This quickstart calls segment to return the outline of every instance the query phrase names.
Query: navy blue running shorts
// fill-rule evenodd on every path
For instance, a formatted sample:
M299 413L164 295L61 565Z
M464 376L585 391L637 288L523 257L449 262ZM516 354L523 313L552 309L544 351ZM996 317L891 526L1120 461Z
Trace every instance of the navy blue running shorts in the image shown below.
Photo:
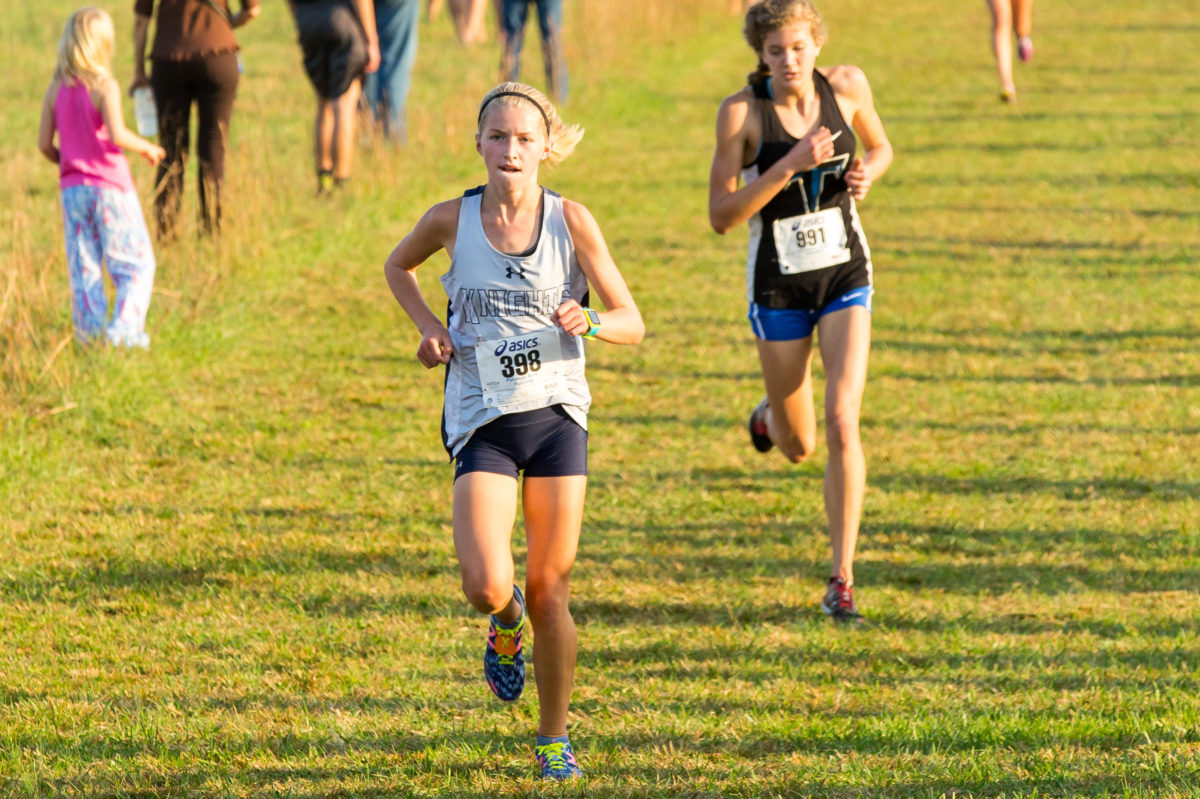
M526 477L557 477L587 474L587 431L571 418L560 405L530 411L503 415L476 430L458 453L454 479L469 472L484 472L507 475L516 478L522 470Z

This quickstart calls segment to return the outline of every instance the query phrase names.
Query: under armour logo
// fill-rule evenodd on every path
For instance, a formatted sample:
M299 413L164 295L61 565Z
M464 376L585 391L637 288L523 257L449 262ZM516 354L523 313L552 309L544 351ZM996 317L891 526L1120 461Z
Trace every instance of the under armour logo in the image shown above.
M518 265L517 266L509 265L506 269L505 277L509 279L516 277L524 279L526 275L526 270L522 267Z

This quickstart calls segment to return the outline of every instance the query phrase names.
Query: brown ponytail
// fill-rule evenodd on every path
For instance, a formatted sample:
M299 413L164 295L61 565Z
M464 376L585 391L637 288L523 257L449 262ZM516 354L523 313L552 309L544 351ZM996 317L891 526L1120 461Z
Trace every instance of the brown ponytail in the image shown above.
M747 75L747 83L751 84L769 77L771 73L764 61L760 60L756 69Z

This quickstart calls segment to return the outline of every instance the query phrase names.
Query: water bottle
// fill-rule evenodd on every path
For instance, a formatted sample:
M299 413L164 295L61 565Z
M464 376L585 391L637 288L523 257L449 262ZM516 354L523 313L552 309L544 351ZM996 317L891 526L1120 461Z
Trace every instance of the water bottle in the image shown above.
M157 115L152 90L148 87L140 87L133 92L134 106L136 124L139 135L146 137L152 137L157 135L158 131Z

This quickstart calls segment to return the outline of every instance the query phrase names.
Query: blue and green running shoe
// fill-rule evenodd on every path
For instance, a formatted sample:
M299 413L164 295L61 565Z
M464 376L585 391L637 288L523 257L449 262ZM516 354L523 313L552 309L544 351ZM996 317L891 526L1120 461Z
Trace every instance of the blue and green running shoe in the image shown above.
M494 615L490 617L490 626L484 658L484 674L491 691L503 701L515 701L522 694L525 683L525 668L522 650L522 638L526 620L523 595L518 587L514 585L514 597L521 606L521 617L513 626L503 626Z
M535 752L541 771L542 779L563 781L583 777L583 771L577 764L573 750L567 736L549 738L539 735L535 748Z

